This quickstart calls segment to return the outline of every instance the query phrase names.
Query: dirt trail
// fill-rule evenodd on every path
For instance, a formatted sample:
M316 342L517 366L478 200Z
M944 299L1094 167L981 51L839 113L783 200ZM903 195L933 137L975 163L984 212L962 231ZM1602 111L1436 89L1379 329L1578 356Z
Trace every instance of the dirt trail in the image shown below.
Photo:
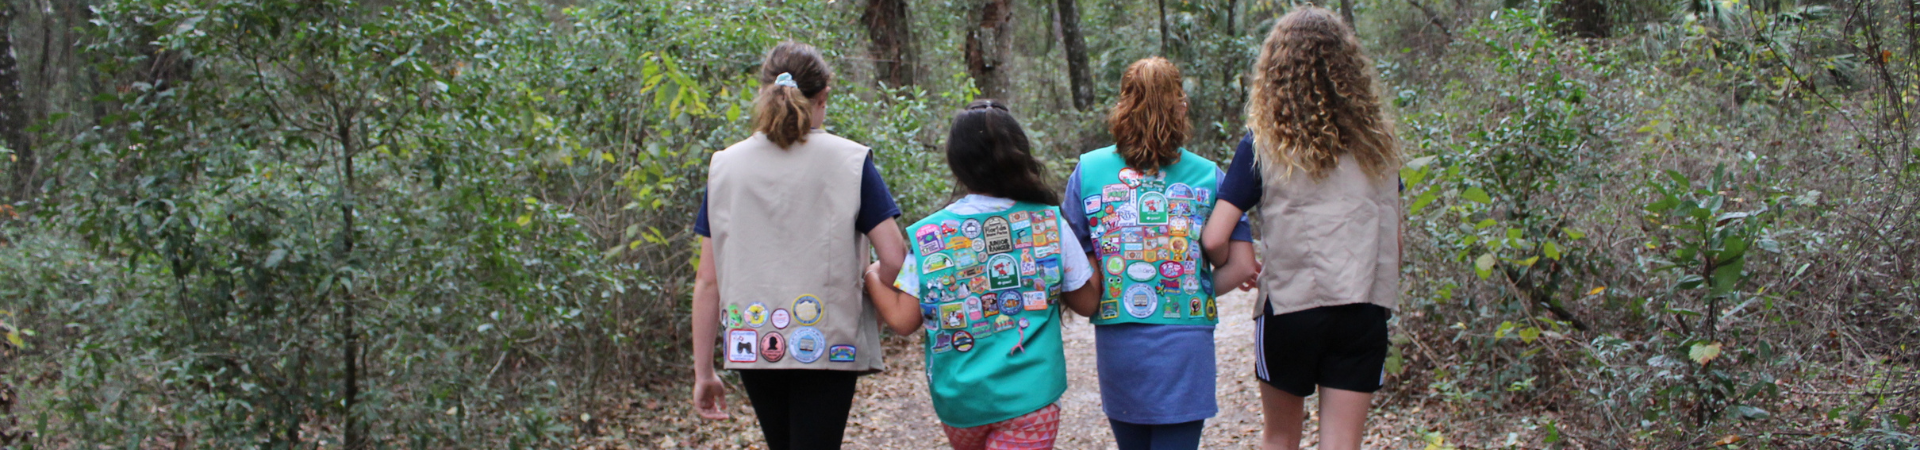
M886 358L889 371L862 378L849 422L845 448L850 450L887 449L949 449L927 394L919 346L889 346ZM1251 375L1254 362L1251 293L1236 292L1220 299L1221 323L1216 331L1218 375L1216 394L1221 412L1207 422L1201 449L1258 449L1261 419L1257 381ZM1061 449L1116 449L1100 400L1095 359L1093 326L1080 316L1066 322L1063 335L1068 362L1069 388L1058 403L1062 409L1061 433L1055 445ZM735 421L699 423L687 409L685 387L658 397L660 409L643 434L639 448L765 448L745 397L737 387L733 389L730 404ZM1376 412L1366 444L1367 448L1421 448L1413 432L1392 421L1392 413ZM627 447L616 440L601 448ZM1310 422L1306 445L1314 444Z

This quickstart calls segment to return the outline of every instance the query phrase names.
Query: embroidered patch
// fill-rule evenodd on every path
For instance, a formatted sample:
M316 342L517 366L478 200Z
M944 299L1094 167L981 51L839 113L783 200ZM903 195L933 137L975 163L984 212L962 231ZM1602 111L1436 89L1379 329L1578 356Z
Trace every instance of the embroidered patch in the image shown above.
M936 334L934 341L933 352L936 353L943 353L951 350L951 342L952 336L950 332L942 331Z
M935 304L928 304L924 303L920 305L922 310L923 327L929 331L939 329L940 324L939 307Z
M969 331L977 338L985 338L991 336L993 333L993 324L989 321L981 321L970 326Z
M976 297L969 297L963 301L963 308L966 313L967 322L976 322L984 319L984 314L980 298Z
M1014 288L1019 286L1019 262L1011 253L999 253L988 258L987 269L990 289L997 290Z
M967 323L967 318L964 304L959 303L940 304L941 329L961 329L966 327Z
M968 219L963 221L960 227L961 233L964 236L971 239L977 239L981 237L982 230L980 221L973 219Z
M1167 188L1167 196L1176 199L1193 199L1194 191L1190 185L1183 183L1172 183Z
M726 306L722 321L723 328L737 328L741 326L744 321L737 304L731 304Z
M953 250L970 249L972 245L972 240L964 236L955 234L947 239L945 248L948 250Z
M1127 269L1126 274L1132 281L1143 282L1152 280L1159 273L1152 263L1137 261L1130 264Z
M920 227L915 233L915 237L920 246L921 254L931 254L936 253L944 249L944 243L940 234L940 230L939 226L930 224Z
M995 316L993 322L995 332L1003 332L1013 328L1013 321L1006 315Z
M951 236L957 234L961 225L959 221L950 219L942 222L941 225L941 233L945 236Z
M1037 291L1023 292L1023 305L1025 310L1032 311L1038 311L1047 309L1048 305L1048 297L1044 289Z
M764 303L756 302L746 307L744 311L744 318L748 326L754 328L759 328L765 325L769 313L768 309Z
M1014 244L1012 232L1008 219L1002 216L994 216L987 219L984 223L983 228L984 240L987 253L996 254L1008 252L1014 249Z
M1141 195L1139 202L1139 222L1143 224L1164 224L1167 220L1167 200L1164 195L1158 192L1146 192Z
M1161 277L1170 279L1182 276L1185 272L1182 264L1174 261L1166 261L1159 264L1159 272Z
M835 345L828 348L827 353L827 357L830 362L854 362L856 359L857 347L850 345Z
M1187 317L1192 318L1200 318L1205 316L1204 302L1199 298L1196 297L1189 300L1189 309Z
M1092 195L1083 199L1083 212L1095 212L1100 211L1103 200L1100 195Z
M1138 319L1144 319L1150 317L1158 307L1159 303L1158 295L1152 286L1143 284L1136 284L1126 288L1125 299L1125 307L1129 315Z
M1118 173L1117 178L1130 187L1139 187L1142 183L1143 176L1141 172L1130 167L1125 167Z
M727 357L729 362L744 363L749 363L757 361L757 331L749 329L734 329L728 331L727 350Z
M1131 188L1123 184L1112 184L1102 187L1102 199L1105 206L1110 207L1117 203L1126 202L1131 200L1132 192Z
M1114 300L1103 300L1100 304L1098 315L1099 319L1107 320L1118 319L1118 302Z
M1008 291L999 293L997 299L1001 312L1007 315L1018 315L1023 309L1023 301L1024 297L1019 293L1015 291Z
M820 321L823 312L820 301L814 296L809 294L800 296L795 299L791 308L794 321L800 325L807 326L815 325Z
M1120 275L1124 273L1126 266L1124 259L1115 255L1108 255L1105 259L1104 266L1107 273L1113 275Z
M762 358L768 362L778 362L786 353L787 349L785 338L777 332L769 331L760 338L760 350Z
M1020 273L1024 276L1032 276L1037 274L1038 269L1038 265L1030 251L1020 251Z
M951 257L944 253L934 253L924 259L922 274L930 274L953 267Z
M784 329L788 327L791 321L789 310L782 308L777 308L770 314L770 320L776 329Z
M818 360L826 347L824 336L819 330L811 327L800 327L795 330L789 338L790 351L796 360L802 363L812 363Z
M967 331L956 331L953 336L951 343L952 347L959 352L967 352L974 348L974 337Z

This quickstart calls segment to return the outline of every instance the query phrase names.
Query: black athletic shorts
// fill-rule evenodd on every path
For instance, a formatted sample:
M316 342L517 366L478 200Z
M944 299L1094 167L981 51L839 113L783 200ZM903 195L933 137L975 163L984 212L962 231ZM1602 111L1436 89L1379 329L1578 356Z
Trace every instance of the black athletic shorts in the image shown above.
M1384 364L1389 348L1387 321L1391 314L1387 308L1366 303L1322 307L1273 316L1270 304L1262 308L1265 313L1256 319L1256 375L1258 379L1278 389L1303 397L1313 394L1317 386L1366 393L1376 392L1383 384Z

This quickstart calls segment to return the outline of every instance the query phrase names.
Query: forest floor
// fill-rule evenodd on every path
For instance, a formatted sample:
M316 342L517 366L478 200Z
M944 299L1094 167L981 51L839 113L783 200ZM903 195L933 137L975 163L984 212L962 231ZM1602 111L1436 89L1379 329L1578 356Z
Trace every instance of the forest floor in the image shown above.
M640 393L630 408L622 408L597 437L582 438L575 446L582 449L659 449L766 448L743 390L731 385L728 408L733 420L712 422L699 420L691 411L689 388L685 381ZM888 371L861 379L846 433L845 448L852 450L879 449L949 449L926 391L921 352L916 341L892 338L887 348ZM1254 363L1250 292L1234 292L1220 301L1222 321L1216 333L1218 376L1216 391L1220 413L1207 421L1201 448L1259 448L1262 426L1257 380L1251 374ZM1110 428L1101 407L1095 359L1093 325L1079 317L1066 322L1063 335L1068 360L1069 388L1059 402L1062 409L1061 433L1055 445L1062 449L1115 449ZM1418 429L1434 429L1417 411L1407 415L1394 405L1396 397L1384 389L1377 399L1365 448L1424 448ZM1316 443L1312 406L1317 400L1309 399L1310 416L1305 441L1309 449Z

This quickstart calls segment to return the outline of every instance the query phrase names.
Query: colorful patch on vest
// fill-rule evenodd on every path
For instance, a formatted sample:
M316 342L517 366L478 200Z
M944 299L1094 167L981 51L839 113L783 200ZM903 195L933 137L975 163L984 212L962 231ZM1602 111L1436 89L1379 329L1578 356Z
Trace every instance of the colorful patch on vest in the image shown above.
M1037 291L1023 292L1023 305L1025 310L1030 311L1035 311L1046 310L1048 306L1049 298L1044 289Z
M1118 203L1129 202L1132 197L1132 188L1123 184L1111 184L1103 187L1101 198L1106 207L1111 207Z
M1103 200L1100 195L1091 195L1082 199L1084 212L1096 212L1100 210Z
M780 333L773 331L767 331L760 339L760 345L759 350L763 359L768 362L778 362L786 353L787 347L785 339Z
M737 304L731 304L726 306L722 321L723 328L737 328L741 326L744 321Z
M920 246L920 252L923 254L934 254L944 249L944 242L941 236L939 226L930 224L920 227L915 233L916 240Z
M1181 306L1176 302L1168 302L1164 304L1162 317L1168 319L1177 319L1181 317Z
M1118 318L1119 301L1109 299L1101 302L1098 310L1097 317L1104 320L1110 320Z
M970 249L972 246L972 239L957 234L947 238L946 249L949 250L953 250Z
M976 297L968 297L963 303L968 322L974 322L983 320L984 316L984 312L982 307L980 298Z
M1113 275L1119 275L1123 274L1126 268L1125 260L1116 255L1107 255L1103 264L1106 273Z
M1152 285L1136 284L1126 288L1124 296L1124 305L1129 315L1137 319L1144 319L1150 317L1155 311L1159 305L1159 297Z
M727 348L727 357L729 362L742 363L750 363L758 360L758 335L756 331L751 329L734 329L728 331Z
M960 303L940 304L941 329L964 329L967 324L967 317L964 304Z
M1205 303L1200 298L1196 297L1189 300L1189 306L1188 317L1193 318L1198 318L1205 317L1206 313L1204 307Z
M1165 278L1176 278L1181 276L1185 273L1183 265L1180 262L1168 261L1160 264L1160 275Z
M1018 249L1032 248L1033 244L1032 232L1031 228L1025 227L1016 227L1014 230L1014 246Z
M744 318L748 326L754 328L759 328L765 325L768 318L769 311L765 304L760 302L755 302L746 307L743 313Z
M819 330L811 327L801 327L794 330L789 338L789 351L796 361L809 364L818 360L827 346L824 336Z
M795 299L791 308L794 321L803 326L811 326L817 324L823 316L823 311L822 306L818 298L812 295L801 295Z
M1181 280L1181 289L1187 293L1192 294L1199 294L1201 290L1200 288L1200 284L1196 275L1191 273Z
M941 318L939 312L939 305L935 304L924 303L920 305L922 310L923 327L929 331L939 329L941 322Z
M1169 205L1165 196L1158 192L1149 191L1142 194L1139 201L1139 222L1143 224L1163 224L1167 221Z
M926 257L923 262L923 274L930 274L953 267L951 257L944 253L933 253Z
M1023 309L1023 297L1018 291L1008 291L999 293L997 299L1001 312L1007 315L1018 315Z
M956 331L953 336L951 343L955 351L967 352L973 349L975 343L973 335L967 331Z
M790 313L787 309L781 308L777 308L770 314L770 321L776 329L784 329L788 327L791 321Z
M1134 281L1141 282L1151 281L1159 272L1152 263L1141 261L1137 261L1128 265L1126 275Z
M961 225L959 221L952 219L941 222L941 232L943 236L949 236L957 234Z
M1122 290L1124 285L1120 277L1111 275L1106 277L1105 286L1106 292L1104 297L1114 299L1120 298L1123 294Z
M984 320L971 325L968 331L972 333L977 338L985 338L991 336L993 333L993 326L991 322Z
M1169 250L1175 255L1184 255L1189 253L1190 240L1183 238L1174 239L1169 242Z
M1019 261L1011 253L999 253L988 258L987 268L989 283L989 288L995 290L1015 288L1019 286Z
M827 353L827 357L830 362L854 362L856 359L857 347L850 345L835 345L828 348Z
M940 331L935 336L933 350L934 353L943 353L951 350L951 342L952 336L950 332L946 331Z
M994 330L997 332L1003 332L1012 328L1014 322L1006 315L1000 315L993 318Z
M969 251L964 252L955 252L953 255L955 266L962 268L963 277L968 276L976 276L978 275L964 275L967 270L974 269L978 262L976 253ZM970 239L969 246L970 248L973 244Z
M1124 203L1115 209L1114 213L1117 218L1117 225L1123 227L1131 227L1140 225L1140 220L1137 208L1133 203Z
M1000 216L989 217L983 224L984 230L985 252L992 254L1006 253L1014 249L1013 233L1007 218Z
M1120 170L1117 175L1117 178L1131 188L1136 188L1140 186L1144 177L1141 172L1130 167L1127 167Z
M1194 191L1190 185L1176 182L1169 185L1166 190L1166 195L1171 198L1178 199L1193 199Z
M1020 256L1020 273L1024 276L1032 276L1038 274L1038 265L1030 251L1024 251L1019 252Z
M1187 217L1183 215L1176 215L1169 218L1169 222L1168 226L1169 230L1168 235L1178 237L1184 237L1188 236L1191 226L1191 220Z
M961 223L960 228L961 234L966 237L972 239L976 239L980 238L982 233L980 220L972 219L967 219Z

